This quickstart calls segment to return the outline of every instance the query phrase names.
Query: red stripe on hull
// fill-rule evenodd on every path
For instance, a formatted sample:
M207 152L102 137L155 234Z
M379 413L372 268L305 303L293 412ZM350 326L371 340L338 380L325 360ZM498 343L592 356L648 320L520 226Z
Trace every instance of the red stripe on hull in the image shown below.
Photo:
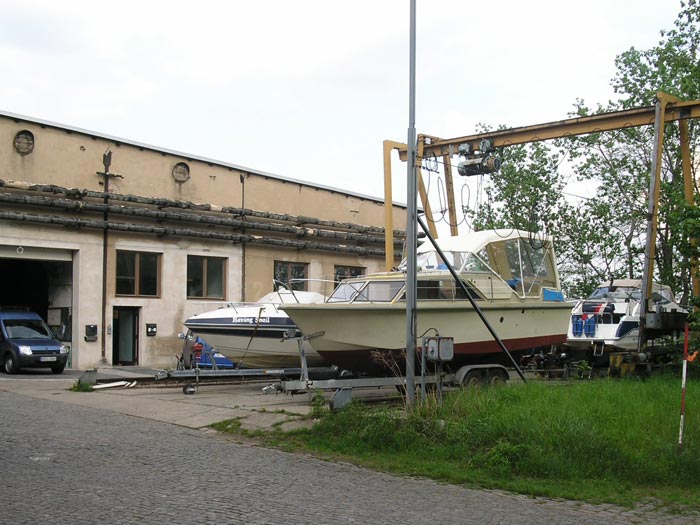
M339 351L319 351L320 355L329 363L354 372L363 372L371 374L385 374L394 370L398 367L403 370L405 366L405 349L388 349L354 349ZM508 367L513 365L495 340L469 343L459 343L454 346L454 360L446 365L454 370L467 364L498 363ZM566 333L546 336L505 340L503 342L507 349L515 356L526 354L537 348L566 343Z
M527 338L519 338L502 341L509 351L514 351L528 350L534 348L566 343L566 334L553 335ZM455 355L469 355L495 353L502 353L502 349L494 339L490 341L483 341L471 343L460 343L456 344L454 349Z

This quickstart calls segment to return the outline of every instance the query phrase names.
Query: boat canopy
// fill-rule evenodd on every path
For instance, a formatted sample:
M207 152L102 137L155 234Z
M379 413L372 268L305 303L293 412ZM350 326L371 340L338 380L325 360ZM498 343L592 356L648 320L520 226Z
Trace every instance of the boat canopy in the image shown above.
M642 282L641 279L619 279L600 284L591 294L588 298L590 300L607 300L612 299L620 302L641 301ZM652 283L652 295L651 299L655 302L667 303L676 301L670 286Z
M545 300L562 300L551 241L520 230L491 230L460 236L442 238L438 241L446 259L463 277L466 293L453 282L446 263L430 243L424 243L417 251L418 272L417 299L451 300L466 299L467 292L473 299L509 299L514 293L523 298L538 298L544 295ZM405 260L399 267L399 271L358 277L341 282L328 299L329 303L388 302L405 299L404 287L406 264Z
M259 299L257 303L261 304L265 303L280 304L304 304L321 303L325 301L325 296L321 293L299 290L291 290L281 287L276 291L270 292Z
M542 288L560 288L551 239L516 229L491 230L471 233L466 235L442 238L438 241L448 263L452 265L457 272L491 272L497 275L510 285L520 297L539 295ZM417 265L419 271L446 270L447 266L430 242L425 242L417 249ZM400 269L406 271L406 259L401 264Z

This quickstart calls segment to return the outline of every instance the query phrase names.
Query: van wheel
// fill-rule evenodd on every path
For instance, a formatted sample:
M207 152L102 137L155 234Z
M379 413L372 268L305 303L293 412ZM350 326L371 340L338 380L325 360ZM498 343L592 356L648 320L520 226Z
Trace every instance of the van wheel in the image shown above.
M64 363L63 365L59 365L57 366L51 367L51 372L54 374L60 374L63 372L66 365Z
M3 365L4 371L8 374L16 374L19 369L19 364L13 353L9 350L5 355L3 361Z

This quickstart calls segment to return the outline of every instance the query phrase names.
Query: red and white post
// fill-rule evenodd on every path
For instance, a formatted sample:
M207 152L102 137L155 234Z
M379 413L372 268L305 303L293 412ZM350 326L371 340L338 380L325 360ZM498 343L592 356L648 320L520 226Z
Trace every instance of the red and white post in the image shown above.
M683 353L682 376L682 392L680 414L680 423L678 445L679 453L682 452L683 446L684 419L685 413L686 382L687 376L688 351L689 335L689 327L687 322L685 328L684 349Z

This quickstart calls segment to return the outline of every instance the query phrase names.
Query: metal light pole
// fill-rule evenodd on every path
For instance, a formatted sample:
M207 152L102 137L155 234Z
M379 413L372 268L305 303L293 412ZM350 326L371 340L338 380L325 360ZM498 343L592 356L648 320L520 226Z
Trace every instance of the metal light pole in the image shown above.
M410 24L409 121L407 145L408 149L407 188L407 210L408 214L406 232L407 269L406 282L406 383L407 407L412 407L415 401L415 374L414 367L416 351L416 305L417 285L416 281L417 215L416 141L415 118L415 61L416 39L416 0L410 0Z
M107 364L106 353L107 319L107 266L108 244L108 235L109 237L108 226L109 216L108 212L109 200L109 188L110 174L109 170L111 163L112 153L108 147L103 156L103 161L104 171L102 174L104 177L104 208L103 219L104 223L102 257L102 313L101 342L101 364Z

